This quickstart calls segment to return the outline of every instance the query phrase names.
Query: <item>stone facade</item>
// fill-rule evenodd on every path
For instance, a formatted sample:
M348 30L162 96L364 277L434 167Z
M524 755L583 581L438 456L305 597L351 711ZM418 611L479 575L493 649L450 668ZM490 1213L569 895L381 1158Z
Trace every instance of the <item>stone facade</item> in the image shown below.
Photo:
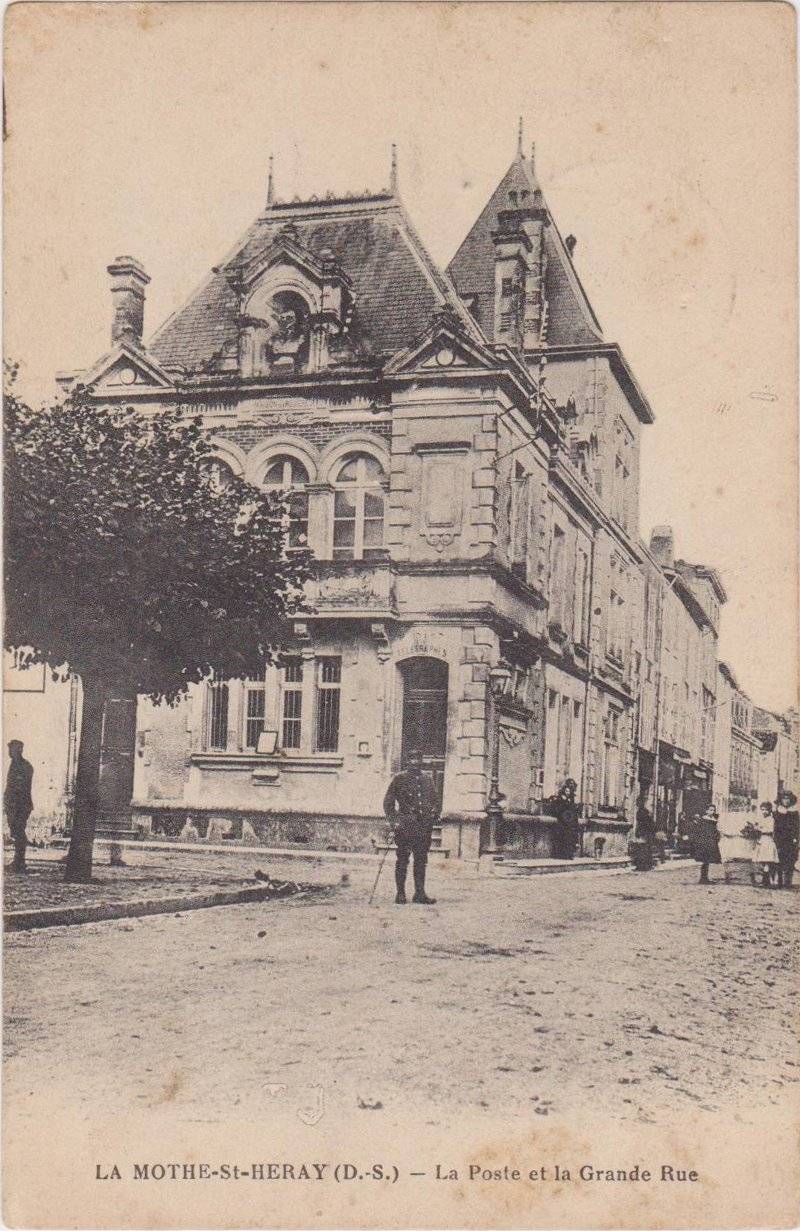
M662 831L672 836L686 831L689 820L712 802L716 786L715 730L720 704L718 693L718 641L721 606L727 598L719 577L713 569L675 558L672 530L668 525L654 528L643 571L643 651L638 692L640 709L639 782L642 799L653 812Z
M577 779L589 851L601 836L606 854L624 852L639 797L666 791L667 762L680 749L711 787L718 607L725 594L713 571L651 552L639 539L640 433L654 416L618 345L606 341L542 194L532 162L519 153L446 271L436 269L413 230L395 188L360 197L281 203L273 195L238 249L145 346L141 332L147 274L129 257L112 263L112 349L89 373L73 374L99 403L137 404L145 414L169 404L201 417L215 446L219 481L229 472L292 493L287 546L308 545L316 557L306 616L297 622L282 661L258 680L208 682L171 709L139 700L133 796L138 823L176 834L190 821L200 836L227 830L273 843L365 850L383 835L382 800L389 778L419 746L442 795L442 819L435 841L454 856L469 859L495 849L550 854L552 825L547 802L567 776ZM496 754L504 813L501 825L488 825L485 808ZM502 696L493 696L489 675L499 662L509 667Z

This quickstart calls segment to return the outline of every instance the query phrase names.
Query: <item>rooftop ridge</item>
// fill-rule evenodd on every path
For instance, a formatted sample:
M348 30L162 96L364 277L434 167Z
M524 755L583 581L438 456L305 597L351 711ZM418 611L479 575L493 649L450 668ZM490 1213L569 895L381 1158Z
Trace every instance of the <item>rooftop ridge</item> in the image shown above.
M311 196L311 198L286 200L275 199L269 203L260 216L260 220L270 220L285 211L299 211L345 205L370 204L377 202L393 203L397 204L397 198L394 192L389 189L383 189L373 192L365 191L365 193L336 195L328 193L323 196Z

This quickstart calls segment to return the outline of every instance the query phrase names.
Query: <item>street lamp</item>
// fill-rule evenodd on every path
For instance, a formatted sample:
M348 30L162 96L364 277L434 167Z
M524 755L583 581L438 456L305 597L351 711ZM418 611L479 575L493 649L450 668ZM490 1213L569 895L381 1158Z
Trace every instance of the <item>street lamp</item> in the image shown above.
M488 844L491 849L495 848L498 824L502 821L504 809L500 801L506 797L499 790L500 720L500 703L508 693L512 678L512 672L508 664L501 660L489 670L489 685L493 703L493 739L490 783L486 809L486 816L488 824Z

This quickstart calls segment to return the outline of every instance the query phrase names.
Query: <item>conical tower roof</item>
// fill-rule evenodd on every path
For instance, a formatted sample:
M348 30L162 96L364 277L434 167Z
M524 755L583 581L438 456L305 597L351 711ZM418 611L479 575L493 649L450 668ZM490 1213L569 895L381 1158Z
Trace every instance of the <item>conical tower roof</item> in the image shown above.
M603 341L602 330L579 279L568 250L549 211L536 175L533 160L525 157L520 139L516 156L448 267L448 271L461 296L470 300L473 313L485 334L494 342L495 252L491 233L497 229L500 211L537 206L547 209L549 224L545 229L545 246L546 260L545 293L548 304L548 344L555 346L592 344Z

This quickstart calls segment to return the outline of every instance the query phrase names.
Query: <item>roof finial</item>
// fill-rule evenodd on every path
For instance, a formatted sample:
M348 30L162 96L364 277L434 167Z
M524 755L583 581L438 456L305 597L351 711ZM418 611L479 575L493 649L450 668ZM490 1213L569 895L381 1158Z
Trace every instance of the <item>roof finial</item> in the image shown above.
M390 191L396 196L398 189L398 176L397 153L397 146L392 142L391 149Z
M535 143L531 143L530 160L530 169L532 174L536 173L535 172L535 165L536 147Z
M270 154L268 166L267 205L269 207L273 205L274 201L273 163L273 155Z
M523 117L519 116L518 132L517 157L521 159L524 157L523 150Z

